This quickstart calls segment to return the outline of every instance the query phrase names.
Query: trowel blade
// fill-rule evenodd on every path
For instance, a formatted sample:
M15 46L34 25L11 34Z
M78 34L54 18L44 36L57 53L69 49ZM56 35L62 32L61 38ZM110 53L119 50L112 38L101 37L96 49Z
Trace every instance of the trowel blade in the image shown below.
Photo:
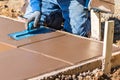
M7 35L9 36L13 39L15 40L19 40L33 36L37 35L38 34L42 34L52 32L54 31L50 29L43 26L41 26L40 29L28 30L26 30L22 31L9 34Z

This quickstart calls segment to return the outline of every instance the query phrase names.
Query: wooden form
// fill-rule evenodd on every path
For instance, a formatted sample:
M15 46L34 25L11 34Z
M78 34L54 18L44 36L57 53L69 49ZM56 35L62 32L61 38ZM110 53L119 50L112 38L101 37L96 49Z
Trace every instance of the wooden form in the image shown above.
M100 21L101 23L101 18L99 17L101 17L100 13L96 12L93 11L95 10L91 10L91 38L98 40L101 40L101 25Z
M75 69L76 71L76 73L80 73L90 70L91 71L97 68L101 67L101 62L102 64L101 59L103 58L99 57L97 58L92 59L85 61L79 63L79 64L68 67L60 70L51 72L46 74L40 75L39 76L28 79L29 80L39 80L44 78L45 77L52 76L62 72L69 74L70 72L70 74L73 73L75 74ZM119 63L120 59L120 51L113 53L112 60L112 67L115 67L120 65L120 61Z
M89 7L90 8L95 8L103 10L107 12L115 13L114 12L114 7L115 3L114 5L114 0L91 0Z
M90 6L91 10L91 38L98 40L101 40L101 12L115 13L114 12L114 0L91 0ZM94 8L95 10L95 8L99 11L96 12L92 9Z
M98 40L101 40L102 39L101 34L101 12L114 13L114 0L91 0L90 7L91 9L95 8L99 10L96 12L93 10L91 10L91 38ZM113 36L114 30L113 32L114 28L114 22L112 21L106 21L105 26L104 42L103 51L103 57L102 68L105 73L109 73L111 69L111 61L110 63L112 52L112 48Z
M104 39L103 52L103 56L102 69L104 72L105 73L107 74L108 73L111 71L111 63L112 49L113 38L114 30L114 21L106 21L105 24L105 30Z

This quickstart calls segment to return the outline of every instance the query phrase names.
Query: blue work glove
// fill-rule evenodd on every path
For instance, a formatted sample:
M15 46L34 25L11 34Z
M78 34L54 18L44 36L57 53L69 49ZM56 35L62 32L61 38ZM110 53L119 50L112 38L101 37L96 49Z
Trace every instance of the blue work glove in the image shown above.
M41 14L40 15L40 11L34 11L36 12L32 13L30 17L28 18L26 23L25 26L28 30L33 29L37 27L38 27L39 22ZM29 24L30 22L34 22L32 27L30 28L29 29Z

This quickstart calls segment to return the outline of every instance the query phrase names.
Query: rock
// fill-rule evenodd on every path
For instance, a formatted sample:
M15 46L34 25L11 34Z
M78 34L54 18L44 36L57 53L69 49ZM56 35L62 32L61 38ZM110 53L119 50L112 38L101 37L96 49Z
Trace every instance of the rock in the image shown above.
M10 8L12 8L16 10L21 10L21 9L24 5L25 4L25 0L9 0L7 4L9 7Z

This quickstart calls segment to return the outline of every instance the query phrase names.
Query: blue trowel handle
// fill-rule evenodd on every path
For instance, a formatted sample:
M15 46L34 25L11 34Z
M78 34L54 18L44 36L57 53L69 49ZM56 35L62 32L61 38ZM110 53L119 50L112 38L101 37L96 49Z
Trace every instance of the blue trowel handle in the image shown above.
M86 0L84 8L85 6L86 10L88 8L89 2L91 0Z
M34 26L33 27L34 21L32 21L28 24L27 29L28 31L32 30Z
M29 32L39 29L41 24L39 23L38 22L37 27L34 27L34 21L33 21L29 23L27 27L28 32Z

